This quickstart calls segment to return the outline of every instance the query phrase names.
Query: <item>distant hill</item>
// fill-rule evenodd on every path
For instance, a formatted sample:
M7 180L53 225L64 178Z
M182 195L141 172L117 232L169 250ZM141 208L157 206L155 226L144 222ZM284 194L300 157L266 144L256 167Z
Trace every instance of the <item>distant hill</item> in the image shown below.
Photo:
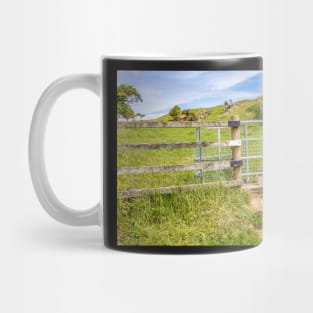
M225 112L224 109L224 104L213 107L208 108L202 107L204 108L194 108L189 110L199 116L199 120L206 121L215 121L222 120L220 121L229 120L232 115L239 115L241 120L255 120L262 119L262 106L263 98L259 97L251 100L242 100L235 102L231 108ZM171 121L172 117L167 114L153 120L154 121Z

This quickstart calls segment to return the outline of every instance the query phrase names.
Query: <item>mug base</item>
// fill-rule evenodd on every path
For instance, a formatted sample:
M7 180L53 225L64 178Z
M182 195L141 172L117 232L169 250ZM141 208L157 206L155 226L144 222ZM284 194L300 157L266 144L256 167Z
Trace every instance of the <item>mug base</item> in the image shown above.
M209 254L222 253L239 251L253 248L259 246L260 244L256 245L242 246L113 246L107 245L108 248L124 252L142 253L153 254Z

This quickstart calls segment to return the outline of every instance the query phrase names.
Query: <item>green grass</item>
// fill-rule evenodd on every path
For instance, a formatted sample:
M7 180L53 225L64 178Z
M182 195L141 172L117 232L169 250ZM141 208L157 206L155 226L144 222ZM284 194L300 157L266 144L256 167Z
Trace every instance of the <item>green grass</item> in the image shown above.
M236 188L228 188L221 186L202 188L194 191L184 191L171 194L146 195L138 198L118 200L118 243L122 245L255 245L261 241L260 231L262 220L262 212L250 208L250 200L249 193ZM124 167L187 164L194 164L196 155L196 149L192 148L182 149L146 150L134 150L118 151L117 160L119 168ZM195 128L136 128L130 129L118 128L118 144L192 142L196 141ZM177 186L200 183L200 179L195 176L195 171L170 172L118 175L118 191L136 188L154 188L168 186ZM232 112L225 113L222 106L211 108L208 120L228 120L232 114L239 114L241 120L260 119L260 109L261 98L251 100L245 100ZM208 171L204 172L203 182L232 180L232 169L217 171ZM203 128L201 132L201 141L217 141L217 130ZM248 127L248 137L257 139L262 133L262 127L257 125ZM217 156L219 148L203 148L201 153L205 156ZM249 144L249 149L255 156L260 148L260 143L252 141ZM221 141L230 140L230 128L221 129ZM257 159L251 159L250 168L261 169L262 163ZM222 153L225 159L230 159L230 147L222 147ZM158 120L169 121L169 116L162 116ZM243 138L243 131L241 127L241 135ZM198 111L203 109L193 109Z
M211 246L218 245L256 245L260 243L261 239L259 232L262 222L262 214L258 211L253 211L249 206L249 193L236 188L228 188L221 185L208 188L202 188L195 191L176 193L165 195L153 195L127 200L118 199L118 245L207 245Z

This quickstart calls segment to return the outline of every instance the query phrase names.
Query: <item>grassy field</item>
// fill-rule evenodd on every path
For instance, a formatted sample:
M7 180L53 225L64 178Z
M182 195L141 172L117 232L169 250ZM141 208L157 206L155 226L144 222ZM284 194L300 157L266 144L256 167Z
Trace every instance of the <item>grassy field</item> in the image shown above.
M261 212L250 208L250 193L237 188L226 188L221 184L214 187L206 188L201 188L195 191L183 191L171 194L160 194L142 196L138 198L118 200L118 244L123 245L253 245L260 242L260 230L262 218ZM183 149L118 151L118 168L159 165L193 164L196 156L195 149ZM149 188L167 186L175 186L200 183L199 178L195 176L195 171L179 171L175 172L166 172L122 175L118 175L118 191L136 188ZM157 128L131 129L119 128L118 133L118 144L189 142L195 142L195 129L189 128ZM232 114L240 114L241 120L260 119L260 98L244 102L232 111L224 114L222 105L210 109L208 120L228 120ZM218 181L224 181L232 178L232 169L220 171L211 171L203 178L203 182ZM217 131L210 129L203 129L201 133L201 141L217 141ZM249 137L257 137L261 131L260 126L249 127ZM217 156L217 148L204 148L202 151L203 155ZM221 140L230 140L230 130L226 128L221 130ZM226 147L221 150L225 159L230 159L230 148ZM157 120L169 120L169 116L163 116ZM252 164L260 160L251 160Z

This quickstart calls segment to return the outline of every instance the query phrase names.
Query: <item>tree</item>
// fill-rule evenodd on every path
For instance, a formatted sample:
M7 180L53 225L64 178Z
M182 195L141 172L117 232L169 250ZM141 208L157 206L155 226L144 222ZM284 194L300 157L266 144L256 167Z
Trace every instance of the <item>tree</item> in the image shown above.
M179 115L180 115L181 111L181 108L177 105L175 105L169 112L169 114L175 122L177 120Z
M144 118L145 116L145 114L137 113L136 113L135 117L138 117L140 120Z
M186 109L182 111L181 114L184 115L184 120L189 121L197 121L197 117L196 114L189 109Z
M127 109L126 107L124 111L123 109L123 116L128 122L128 119L134 118L135 116L135 114L133 110L129 107L127 107Z
M134 87L129 85L122 84L117 87L117 116L120 118L124 118L127 120L130 118L134 118L135 114L132 108L131 107L132 105L143 101L141 96L138 91Z

